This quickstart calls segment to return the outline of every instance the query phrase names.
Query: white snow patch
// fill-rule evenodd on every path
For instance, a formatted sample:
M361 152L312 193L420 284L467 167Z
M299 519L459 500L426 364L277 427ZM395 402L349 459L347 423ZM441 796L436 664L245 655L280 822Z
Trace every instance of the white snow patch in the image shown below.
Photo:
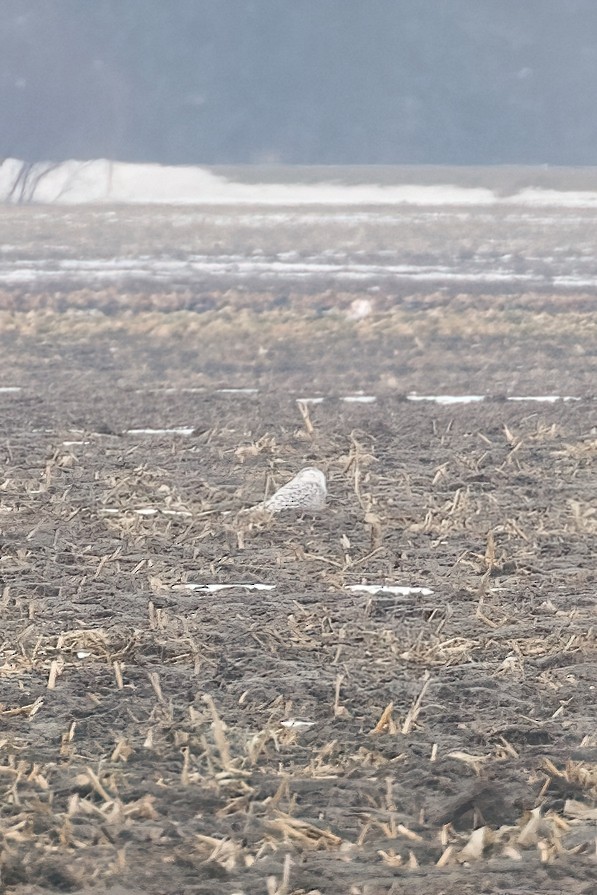
M309 728L315 725L315 722L296 719L286 719L288 720L281 721L280 725L286 728L294 729L298 729L302 728L304 729Z
M463 395L459 396L451 395L422 395L410 394L406 396L407 400L415 402L433 402L442 405L449 405L463 403L472 403L484 401L487 396L481 395Z
M143 388L135 389L135 393L138 394L154 393L167 395L168 394L191 393L206 393L206 387L169 387L165 388L161 387L149 387L147 388Z
M499 201L492 190L484 188L467 188L449 185L404 185L321 183L249 183L235 182L201 167L125 163L101 159L86 161L69 160L57 165L42 162L29 166L17 159L6 159L0 166L0 201L11 202L21 201L62 204L97 203L150 203L224 205L230 204L271 205L385 205L389 204L440 205L494 205Z
M546 396L511 396L507 398L508 401L519 402L526 402L524 401L537 402L554 403L561 400L565 402L576 401L580 401L581 397L553 395L548 395Z
M550 207L588 208L597 207L597 192L589 191L562 191L540 188L529 187L523 189L514 196L506 197L506 201L502 200L503 205L508 199L510 204L518 204L530 207Z
M355 395L351 396L344 396L341 400L348 403L372 403L377 401L377 397L369 395Z
M348 585L345 589L355 592L362 592L370 594L385 594L406 596L416 594L427 596L431 595L435 592L429 588L421 587L400 586L390 585Z
M15 393L22 391L22 387L10 386L3 386L5 387L0 387L0 393L4 394Z
M556 287L587 288L595 288L597 285L597 277L590 277L574 275L562 275L553 277L552 284Z
M424 395L408 394L405 399L415 402L431 402L443 405L448 405L481 402L485 400L491 400L491 396L485 395L463 395L459 396L453 395ZM546 395L544 396L508 396L506 400L514 402L527 402L525 401L552 403L559 401L578 401L583 400L579 397L575 396Z
M195 431L195 427L175 427L171 428L146 428L130 429L125 431L125 434L130 435L178 435L189 436Z
M216 389L216 392L222 394L257 394L260 390L257 388L250 388L222 388Z

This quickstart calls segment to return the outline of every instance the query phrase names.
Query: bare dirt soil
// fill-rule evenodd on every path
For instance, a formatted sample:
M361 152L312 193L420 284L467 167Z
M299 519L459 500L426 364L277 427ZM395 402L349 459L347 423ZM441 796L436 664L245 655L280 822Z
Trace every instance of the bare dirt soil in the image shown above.
M0 398L3 473L0 482L0 697L1 879L4 892L30 895L54 892L134 893L408 895L556 895L594 892L597 782L595 592L597 412L594 341L597 313L588 296L412 295L405 304L382 292L365 320L349 320L354 293L331 295L292 295L278 308L275 291L212 291L210 308L181 308L167 287L124 301L117 288L85 294L6 290L0 300L2 375ZM329 478L329 509L316 516L281 517L249 527L239 512L307 465L319 466ZM489 394L484 402L444 406L405 399L412 392ZM350 590L362 584L424 588L403 594ZM581 399L548 403L505 399L548 393ZM273 589L200 589L207 584L263 584ZM376 401L344 401L359 389Z

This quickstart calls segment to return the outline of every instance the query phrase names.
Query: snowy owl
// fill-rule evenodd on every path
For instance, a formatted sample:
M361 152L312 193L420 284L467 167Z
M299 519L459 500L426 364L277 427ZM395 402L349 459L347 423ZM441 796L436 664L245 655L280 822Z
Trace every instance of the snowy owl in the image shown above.
M281 487L270 497L253 508L273 513L289 510L312 512L325 508L327 491L325 474L318 469L311 466L303 469L290 481Z

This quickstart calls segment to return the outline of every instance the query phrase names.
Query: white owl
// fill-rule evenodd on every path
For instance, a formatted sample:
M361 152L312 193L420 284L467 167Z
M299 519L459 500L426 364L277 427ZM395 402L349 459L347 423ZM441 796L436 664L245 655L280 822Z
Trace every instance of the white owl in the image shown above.
M281 487L270 497L252 509L263 510L270 513L275 513L287 510L312 512L325 509L327 492L325 474L318 469L311 466L303 469L290 481Z

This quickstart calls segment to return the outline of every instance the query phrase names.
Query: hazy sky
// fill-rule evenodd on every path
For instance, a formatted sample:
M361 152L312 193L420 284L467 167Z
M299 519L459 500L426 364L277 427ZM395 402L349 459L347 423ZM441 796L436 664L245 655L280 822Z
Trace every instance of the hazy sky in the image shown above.
M597 0L169 0L2 0L0 7L0 154L29 160L104 157L172 163L315 163L597 164Z

